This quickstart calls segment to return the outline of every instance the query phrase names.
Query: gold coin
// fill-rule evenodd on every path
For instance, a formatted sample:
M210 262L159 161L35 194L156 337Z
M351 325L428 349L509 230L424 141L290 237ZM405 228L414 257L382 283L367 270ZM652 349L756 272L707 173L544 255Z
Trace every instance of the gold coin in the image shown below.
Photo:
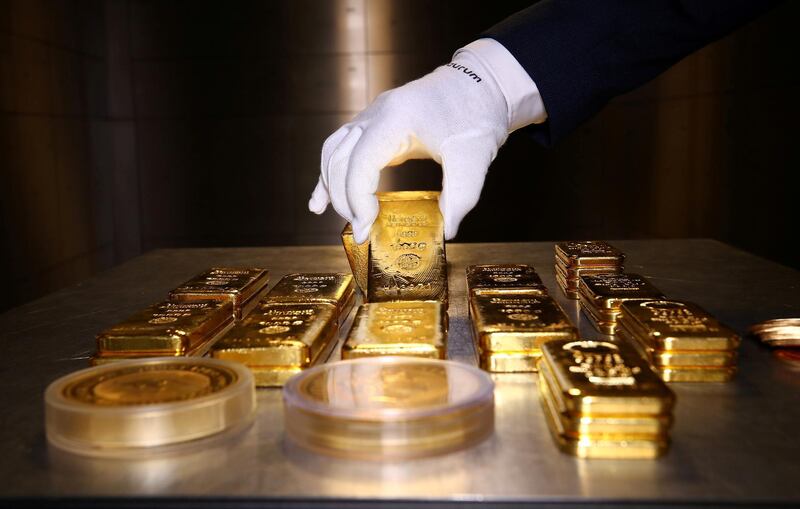
M447 371L443 366L406 364L402 365L388 365L379 366L374 370L370 365L358 370L358 366L345 376L339 371L321 371L310 377L298 388L300 393L306 395L309 399L327 403L336 402L347 402L348 406L365 410L374 410L388 408L421 408L435 406L448 403L448 378Z
M492 433L494 418L493 384L487 375L474 367L449 361L386 356L341 361L312 368L292 378L283 388L284 410L287 437L292 441L311 450L346 457L369 459L391 459L421 457L468 447L481 441Z
M213 436L224 439L223 431L234 433L252 422L256 402L253 376L245 365L220 360L201 358L146 358L98 366L67 375L51 383L45 392L45 428L48 441L54 446L74 453L100 457L149 457L157 447L160 452L170 453L201 445L198 440Z
M180 362L163 364L130 366L77 379L64 388L64 397L91 405L115 406L145 405L189 400L198 398L221 390L236 381L237 377L235 372L216 366L193 365Z

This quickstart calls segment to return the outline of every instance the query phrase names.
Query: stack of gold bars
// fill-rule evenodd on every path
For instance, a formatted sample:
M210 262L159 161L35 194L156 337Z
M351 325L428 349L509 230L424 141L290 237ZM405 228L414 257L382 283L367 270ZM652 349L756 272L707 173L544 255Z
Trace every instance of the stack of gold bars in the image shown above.
M669 445L668 431L672 422L672 410L675 398L672 392L651 368L642 356L627 344L602 341L580 341L558 340L545 343L542 347L543 354L539 371L539 385L542 404L550 430L559 447L565 452L584 458L654 458L664 453Z
M234 321L247 314L257 303L266 291L270 273L263 269L212 268L188 281L169 293L170 300L153 305L133 315L123 322L101 332L97 337L97 352L91 360L91 364L102 364L114 361L148 357L171 356L201 356L206 354L214 343L234 325Z
M800 364L800 318L781 318L768 320L752 326L749 332L764 344L772 348L775 355L780 359L795 365Z
M619 337L637 345L665 382L725 382L730 380L736 372L737 352L740 340L734 331L723 325L698 305L688 302L668 300L646 300L623 302L618 331Z
M337 342L339 327L343 324L354 304L355 288L353 277L349 274L333 273L300 273L285 275L251 314L238 324L212 347L211 355L216 358L236 361L247 365L253 373L257 387L282 386L289 378L308 367L326 361Z
M581 275L579 286L579 297L582 309L589 317L597 329L604 334L614 334L617 326L617 321L622 311L622 303L629 301L663 299L664 295L641 275L629 273Z
M350 225L342 232L342 241L355 278L365 297L366 303L359 307L353 326L342 349L342 357L346 359L393 355L399 355L443 359L446 355L448 287L443 221L438 204L439 193L424 191L405 191L401 192L378 193L379 213L371 229L368 242L360 245L355 243Z
M574 300L579 300L579 281L581 275L612 273L623 272L624 254L606 242L602 241L571 241L555 244L555 268L556 280L566 296Z
M550 296L533 267L521 264L496 264L492 265L472 265L466 269L469 304L474 338L478 349L481 367L489 372L533 372L537 370L537 363L541 355L541 345L546 341L557 339L575 339L578 331L572 326L567 317L556 301Z
M169 294L169 300L190 302L202 300L232 301L235 319L240 320L254 309L256 305L266 293L269 280L269 271L262 269L213 268L196 276L173 290Z
M642 275L622 272L623 254L605 242L589 241L564 243L556 245L557 277L560 264L572 259L572 266L578 268L606 264L605 272L578 272L577 296L583 310L598 331L610 335L619 334L620 338L636 347L666 382L725 382L735 376L739 339L737 335L695 304L669 300Z

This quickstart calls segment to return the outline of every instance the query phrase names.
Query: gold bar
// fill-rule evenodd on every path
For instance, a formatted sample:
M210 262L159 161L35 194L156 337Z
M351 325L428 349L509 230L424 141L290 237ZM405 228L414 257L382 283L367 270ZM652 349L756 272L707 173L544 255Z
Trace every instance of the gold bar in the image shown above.
M567 267L558 261L555 265L556 271L562 275L567 281L577 283L581 275L613 274L619 274L624 272L620 267Z
M579 414L571 414L563 410L553 394L553 383L550 378L549 370L546 368L539 371L539 388L543 397L547 398L554 417L560 421L560 428L565 436L577 438L586 437L621 437L628 438L637 437L652 440L658 440L662 441L667 437L672 421L672 415L648 416L595 416Z
M643 356L647 358L656 370L663 368L728 368L736 366L738 355L736 349L724 350L657 350L649 346L639 337L631 333L625 321L621 321L617 331L617 337L621 340L635 346Z
M651 360L656 367L672 367L676 368L689 367L717 367L724 368L736 366L737 358L737 351L709 351L705 352L693 350L685 351L677 351L662 352L658 351L651 353Z
M241 319L251 311L266 292L269 279L269 270L257 268L211 268L180 285L169 293L169 299L179 301L216 300L230 300L233 304L233 309L237 320Z
M237 325L224 337L213 346L211 354L214 358L236 361L251 366L268 367L306 367L314 363L321 356L332 347L336 340L338 331L336 306L325 303L289 304L263 304L246 319Z
M577 281L570 281L566 279L559 271L559 267L557 264L555 267L555 278L557 283L563 292L566 297L572 300L578 300L579 298L578 286Z
M536 372L538 369L537 365L541 356L540 352L533 353L523 352L489 352L483 351L480 356L480 367L486 371L497 373L519 373Z
M595 328L600 332L604 334L613 335L617 333L619 329L617 325L616 318L619 312L613 311L606 311L596 308L593 303L587 300L584 295L579 293L578 301L579 299L583 311L590 319Z
M558 280L559 277L562 283L563 281L563 286L569 287L571 289L577 291L578 285L578 277L569 277L567 271L558 263L554 265L554 271Z
M295 367L257 367L249 366L254 378L256 387L283 387L290 378L303 371L303 368Z
M526 293L474 295L469 299L473 325L473 332L480 349L487 351L525 351L529 353L538 353L543 342L555 339L576 339L577 331L558 304L552 297L534 292Z
M332 304L336 307L337 319L340 326L346 320L355 302L355 287L353 275L341 273L293 273L283 277L267 295L261 304L284 303L323 303Z
M200 300L188 302L166 301L153 305L133 315L121 323L108 328L97 335L98 357L126 357L167 356L202 355L199 351L206 349L233 326L233 306L231 301Z
M343 347L342 354L343 359L378 356L399 355L441 359L445 358L446 352L447 320L443 304L438 301L396 301L364 304L358 309L353 326Z
M380 211L370 233L367 302L381 302L397 300L437 300L447 304L447 273L444 237L444 226L438 203L439 192L407 192L378 193Z
M739 336L731 329L723 325L698 305L688 302L668 300L647 300L641 301L626 302L622 304L620 321L632 335L641 341L649 349L666 351L681 350L735 350L740 344Z
M542 345L543 358L540 362L540 370L549 369L554 381L554 396L563 401L565 411L575 414L624 416L631 415L662 415L670 413L675 399L674 395L650 366L646 359L628 344L603 341L579 341L560 340L547 342Z
M540 398L548 426L559 448L564 452L581 458L614 459L651 459L661 456L668 448L669 443L667 439L658 440L637 438L636 436L622 438L616 437L596 436L570 436L565 429L552 400L546 390L540 390Z
M555 244L555 254L557 261L563 262L564 267L594 267L598 266L609 267L615 267L622 271L625 256L622 252L615 248L605 241L570 241Z
M717 383L727 382L733 379L737 371L736 367L720 368L713 368L697 367L693 368L687 367L661 367L656 369L665 382L694 382Z
M534 292L545 295L547 294L547 289L533 267L523 264L487 264L483 265L471 265L466 268L466 272L468 295L479 294L523 292L527 293Z
M146 358L151 357L203 357L208 353L215 342L213 338L211 340L200 343L195 349L188 350L181 354L155 354L151 352L143 351L97 352L94 356L89 359L90 365L94 366L107 364L121 361ZM219 338L220 334L215 337Z
M581 276L579 285L580 293L593 303L596 308L615 311L619 311L621 304L626 301L633 300L656 300L665 298L663 294L643 276L631 273L622 273L618 274L602 274Z
M342 231L341 236L344 249L356 283L363 295L367 295L368 264L369 260L369 242L368 240L361 244L357 244L353 237L352 225L348 222Z

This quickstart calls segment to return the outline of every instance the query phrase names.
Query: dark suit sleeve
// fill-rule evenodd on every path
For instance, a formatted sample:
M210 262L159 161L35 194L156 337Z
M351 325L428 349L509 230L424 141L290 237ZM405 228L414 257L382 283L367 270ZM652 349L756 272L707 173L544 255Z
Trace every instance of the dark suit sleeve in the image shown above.
M647 82L690 53L723 36L780 2L760 0L543 0L490 28L482 36L495 39L511 52L533 79L541 94L548 116L546 123L528 128L536 140L547 146L557 141L598 111L612 98Z

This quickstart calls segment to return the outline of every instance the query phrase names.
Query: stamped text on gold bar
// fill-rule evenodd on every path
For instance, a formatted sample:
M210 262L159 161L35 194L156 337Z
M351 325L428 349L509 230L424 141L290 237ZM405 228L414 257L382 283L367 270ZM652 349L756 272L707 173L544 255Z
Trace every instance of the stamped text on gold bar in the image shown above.
M342 357L346 359L362 357L392 355L403 355L430 358L444 358L446 354L446 345L447 325L443 305L437 301L398 301L394 302L371 303L362 305L357 312L355 321L342 351Z

